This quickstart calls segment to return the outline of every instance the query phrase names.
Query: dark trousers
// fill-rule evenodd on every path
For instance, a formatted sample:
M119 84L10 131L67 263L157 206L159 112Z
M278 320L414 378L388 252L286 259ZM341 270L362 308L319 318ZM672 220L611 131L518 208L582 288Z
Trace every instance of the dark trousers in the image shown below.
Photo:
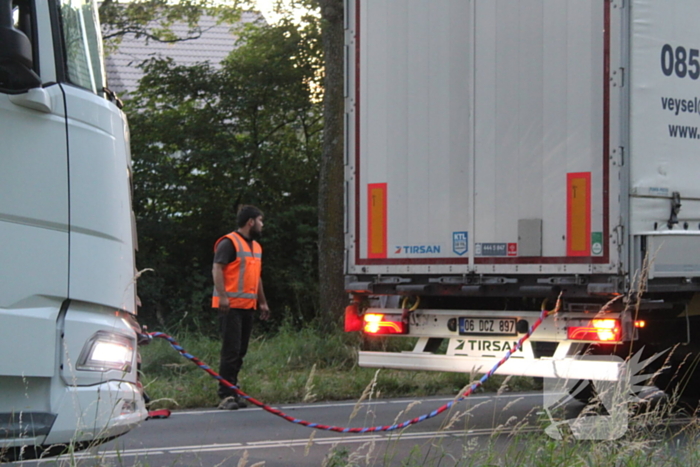
M243 364L243 360L247 352L253 324L255 310L249 309L230 309L226 314L219 311L219 315L220 332L222 340L219 374L226 380L234 385L238 385L238 374ZM230 396L235 395L236 392L220 383L218 390L218 394L221 399Z

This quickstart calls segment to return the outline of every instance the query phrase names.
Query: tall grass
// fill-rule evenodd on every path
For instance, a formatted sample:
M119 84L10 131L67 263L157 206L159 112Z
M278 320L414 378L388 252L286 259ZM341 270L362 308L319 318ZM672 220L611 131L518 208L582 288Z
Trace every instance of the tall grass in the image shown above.
M579 440L570 432L563 432L563 439L553 439L544 433L551 420L547 418L512 417L505 423L495 428L490 435L475 436L469 433L472 408L465 410L457 405L446 416L441 430L429 441L415 445L408 451L402 450L398 444L404 432L395 433L381 448L369 443L353 450L346 445L338 445L328 451L322 467L372 467L387 466L418 467L651 467L683 467L700 465L700 424L695 413L678 413L676 397L625 405L622 409L630 413L628 429L622 438L614 440ZM594 416L602 409L594 402L580 411L579 418ZM531 415L542 408L534 407Z

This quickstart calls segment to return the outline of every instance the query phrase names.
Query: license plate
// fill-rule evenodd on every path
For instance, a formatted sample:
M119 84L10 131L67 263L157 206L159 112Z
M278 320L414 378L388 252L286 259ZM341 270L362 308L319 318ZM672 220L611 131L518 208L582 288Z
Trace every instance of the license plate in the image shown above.
M459 320L459 335L516 335L516 319L512 318L481 318L461 317Z

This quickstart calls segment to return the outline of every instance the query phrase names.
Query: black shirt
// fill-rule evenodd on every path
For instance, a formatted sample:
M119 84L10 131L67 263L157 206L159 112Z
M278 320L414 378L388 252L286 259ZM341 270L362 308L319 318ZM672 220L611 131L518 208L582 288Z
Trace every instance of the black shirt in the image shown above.
M217 245L213 262L220 264L228 264L236 260L236 250L230 238L226 237ZM247 241L252 251L253 240L246 238L243 234L238 233L241 237Z

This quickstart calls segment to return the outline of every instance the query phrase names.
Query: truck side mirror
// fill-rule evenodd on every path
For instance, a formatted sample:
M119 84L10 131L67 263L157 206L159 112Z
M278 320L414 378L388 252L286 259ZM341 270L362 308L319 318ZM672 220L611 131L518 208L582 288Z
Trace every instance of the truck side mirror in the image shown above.
M14 28L12 4L12 0L0 0L0 44L3 44L0 48L0 89L17 92L23 91L40 86L41 80L33 70L32 49L31 43L24 33Z

